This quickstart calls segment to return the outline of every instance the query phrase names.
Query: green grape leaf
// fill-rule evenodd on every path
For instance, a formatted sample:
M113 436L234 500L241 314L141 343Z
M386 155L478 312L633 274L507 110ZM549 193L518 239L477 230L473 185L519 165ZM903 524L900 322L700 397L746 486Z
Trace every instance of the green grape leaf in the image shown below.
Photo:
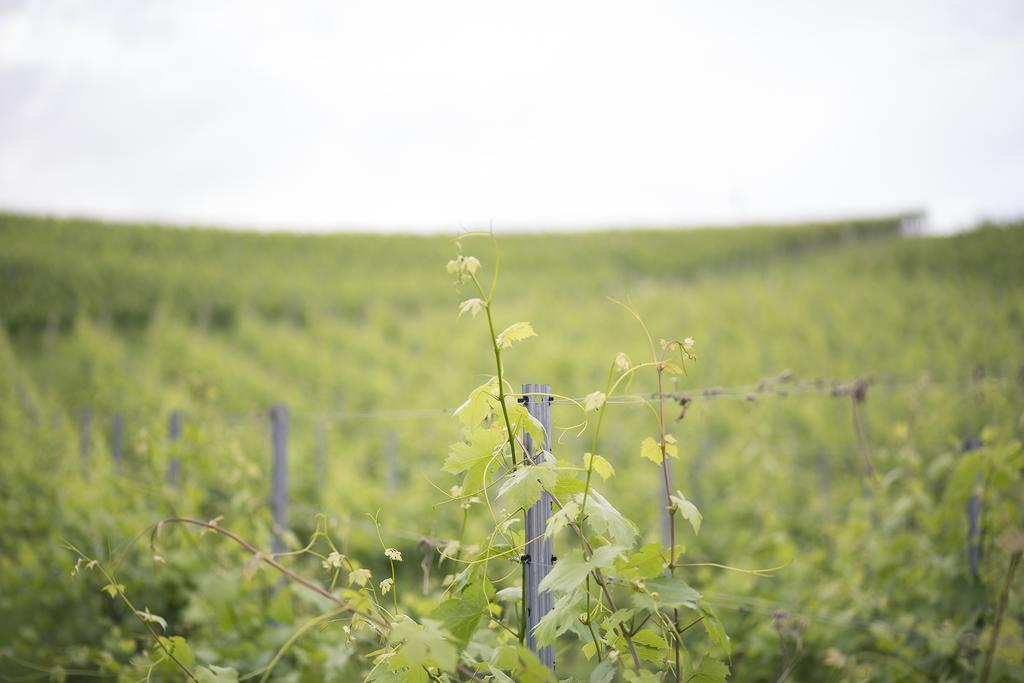
M574 501L568 501L557 511L548 518L545 536L550 537L556 534L575 520L579 513L580 507L578 503Z
M617 667L615 662L609 659L604 661L592 670L587 683L612 683L615 678Z
M142 621L149 623L154 623L160 626L162 630L166 630L167 626L166 620L159 616L149 612L148 607L143 610L136 610L135 613Z
M662 460L662 453L659 444L654 438L646 437L641 443L641 449L640 453L641 457L649 460L657 464L661 464Z
M705 656L698 665L696 669L690 669L688 674L685 679L694 683L724 683L730 672L729 667L724 663L707 656Z
M476 427L488 417L490 416L497 405L498 388L497 377L492 377L488 381L472 390L465 402L453 412L466 427Z
M587 515L587 523L595 532L606 536L615 544L623 546L631 546L638 532L637 528L631 521L626 518L608 501L596 490L592 488L590 494L586 511Z
M616 557L626 549L621 546L606 545L595 549L590 559L585 560L578 551L557 561L548 575L541 582L538 589L542 592L547 591L566 593L574 590L581 585L591 571L608 567L612 565Z
M615 577L627 580L639 580L657 577L664 571L665 561L663 556L664 548L660 543L652 543L644 546L626 556L618 558L615 563L614 570L610 573Z
M463 489L467 494L476 492L483 488L488 474L497 467L499 458L494 457L505 440L502 431L477 427L469 432L466 441L452 444L448 455L443 466L444 470L453 474L465 473Z
M539 587L540 591L567 592L574 590L583 583L592 568L589 562L583 558L578 551L568 556L559 557L553 568L541 582Z
M190 667L194 661L194 656L192 651L186 640L180 636L175 636L167 637L161 636L159 639L164 648L171 653L180 664L186 667ZM162 656L165 654L163 649L155 649L152 654L155 656Z
M527 407L517 402L514 397L506 396L506 406L513 432L517 434L527 433L531 438L535 453L539 453L543 445L547 443L546 433L542 423L530 413Z
M124 592L125 588L124 584L116 583L108 583L107 585L103 586L101 590L105 592L112 598L116 598L118 594Z
M436 621L425 619L420 625L407 616L401 615L392 625L388 643L395 649L395 654L387 662L388 669L394 673L401 673L406 680L422 680L419 676L424 667L436 667L446 671L454 671L457 660L457 650L445 637Z
M488 669L491 674L494 678L494 681L498 683L515 683L514 679L513 679L497 668L492 665L488 665Z
M702 519L702 515L698 509L692 502L688 501L681 491L677 491L677 495L669 497L676 507L681 516L689 522L697 535L699 533Z
M602 627L606 633L610 634L621 624L632 618L635 613L633 609L618 609L607 617L602 623Z
M555 679L553 673L542 664L535 654L525 647L516 645L507 645L496 648L491 658L490 666L511 674L511 678L519 683L553 683Z
M202 667L195 672L198 683L238 683L239 675L236 669L211 665L208 667Z
M489 582L475 581L466 586L461 592L442 602L434 611L431 616L439 620L447 631L453 636L453 640L460 650L465 649L477 628L482 617L488 608L488 601L486 593L494 594Z
M530 337L537 336L530 322L518 322L509 326L496 337L496 344L499 349L505 349L509 348L515 343Z
M662 460L662 452L660 442L652 437L647 437L641 443L641 457L652 461L657 464L661 464ZM665 434L665 453L674 458L678 458L678 446L675 437L670 434Z
M602 456L586 452L583 457L584 468L589 471L591 470L599 475L604 481L615 475L614 467Z
M533 634L539 646L553 645L561 635L567 631L582 628L578 616L583 609L583 591L573 591L565 595L556 597L553 608L541 618L534 630ZM561 558L556 566L562 563Z
M459 474L466 471L484 461L490 460L498 446L504 442L504 436L500 431L478 427L468 433L466 441L458 442L450 446L449 454L444 463L443 470L453 474Z
M655 631L651 629L643 629L632 636L633 643L640 658L653 663L659 663L662 658L662 650L668 647L667 642Z
M560 499L564 500L576 494L581 493L585 490L585 483L577 477L575 473L564 469L559 469L558 477L551 491L556 496ZM570 463L557 463L561 467L571 467Z
M498 683L515 683L515 681L508 677L502 670L492 666L487 665L487 671L489 671L491 675L495 677L495 681L498 681Z
M645 583L646 593L635 593L633 597L635 607L653 610L663 607L684 607L692 609L696 609L698 601L701 597L700 593L685 583L682 579L675 577L663 577L647 580Z
M731 641L718 617L708 605L704 604L699 604L698 609L703 617L702 622L709 639L716 645L721 648L727 657L731 656Z
M543 489L551 487L555 482L557 475L554 463L545 462L540 464L522 466L511 475L503 484L498 492L497 497L503 499L510 509L527 509L539 500Z

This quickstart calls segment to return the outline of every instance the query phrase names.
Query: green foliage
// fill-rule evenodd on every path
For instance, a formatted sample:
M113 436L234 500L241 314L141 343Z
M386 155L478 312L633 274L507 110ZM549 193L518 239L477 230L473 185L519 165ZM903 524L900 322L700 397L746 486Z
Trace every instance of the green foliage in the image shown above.
M594 488L589 491L589 503L587 509L586 524L597 534L603 535L615 543L625 546L631 546L638 533L636 525L628 519Z
M645 581L644 590L635 594L634 599L634 606L641 608L656 609L660 607L669 608L677 608L684 607L695 610L701 595L682 580L675 577L663 577Z
M666 564L663 556L664 548L660 543L652 543L643 546L635 551L623 557L617 558L615 564L614 575L625 580L640 580L653 578L663 573Z
M558 476L553 462L544 462L533 465L525 465L517 470L505 480L498 491L497 497L503 501L508 509L512 510L521 509L527 509L539 500L543 490L553 488Z
M495 339L496 346L501 349L507 349L517 342L527 338L537 336L529 322L519 322L511 325L499 334Z
M456 663L457 652L438 628L437 623L426 619L421 625L409 618L404 616L397 619L391 626L389 643L390 649L377 657L374 663L382 669L397 676L398 680L420 683L424 683L430 678L429 669L439 669L443 671L454 671ZM376 671L370 680L389 680L390 676L377 676Z
M699 534L701 522L703 517L695 505L687 499L682 493L677 491L676 495L669 497L681 517L689 522L693 528L695 534Z
M1012 549L996 540L1021 524L1022 418L1017 370L1024 342L1024 231L996 226L946 239L898 239L896 220L785 228L502 238L499 289L452 295L452 279L464 290L498 269L486 254L456 257L453 278L441 271L452 245L443 238L301 237L104 225L3 215L0 226L0 674L13 679L101 675L116 680L179 680L184 676L161 646L179 654L197 680L452 680L469 672L488 680L553 680L520 643L522 508L548 489L557 500L547 532L556 544L555 609L534 635L555 645L559 678L652 682L674 667L677 635L683 680L972 680L985 658ZM270 546L265 408L285 401L293 412L289 548L305 550L279 562L385 626L379 626L298 585L282 589L278 572L219 533L164 524L149 547L145 528L168 515L210 520L262 548ZM1022 680L1024 631L1018 580L1011 584L990 680ZM558 394L585 398L554 405L555 432L547 436L516 400L519 379L550 381ZM873 375L855 425L850 394L828 395L831 379ZM682 340L659 345L605 298L620 295L653 330ZM111 415L125 418L121 471L111 463ZM525 435L554 444L535 466L521 458ZM750 400L716 400L714 387L748 383ZM172 445L165 436L169 411L183 411L184 436ZM89 453L79 457L81 409L92 409ZM658 405L656 381L691 400ZM674 552L663 540L661 515L675 516ZM183 463L179 489L165 482L171 457ZM60 545L67 539L91 559L77 565ZM878 479L861 476L866 449ZM390 563L383 547L397 547L405 561ZM975 573L967 557L971 542L980 548ZM978 437L982 448L964 452L965 438ZM672 487L663 490L664 451ZM981 533L969 536L971 508ZM366 515L379 511L380 535ZM634 668L628 634L643 668Z
M578 554L574 554L560 560L543 580L540 585L540 590L565 593L575 591L594 570L610 567L618 556L623 552L624 548L620 546L603 546L596 549L590 557L585 558Z
M460 649L466 648L477 629L481 619L488 611L494 596L493 588L489 582L476 581L469 584L456 594L444 600L431 615L440 621Z

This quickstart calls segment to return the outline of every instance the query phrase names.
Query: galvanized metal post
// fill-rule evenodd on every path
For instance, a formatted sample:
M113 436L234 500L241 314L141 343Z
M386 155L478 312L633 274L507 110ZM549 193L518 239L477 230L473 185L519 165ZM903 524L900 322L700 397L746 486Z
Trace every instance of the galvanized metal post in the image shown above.
M286 551L282 534L287 527L288 452L289 412L286 405L277 404L272 407L270 413L272 450L271 473L271 496L270 500L273 524L272 550L275 554Z
M175 487L180 486L181 468L181 464L180 457L173 450L177 441L180 439L182 427L181 413L177 409L171 413L168 425L168 440L173 453L168 466L167 479L170 484Z
M969 573L975 582L979 581L979 568L981 557L983 530L981 524L982 509L981 500L982 479L979 473L975 479L971 494L968 500L966 512L968 524L967 543L967 552ZM967 453L980 449L983 445L980 439L972 437L964 441L962 452Z
M527 511L525 528L526 550L524 557L524 579L526 591L526 623L527 643L530 649L535 652L542 663L553 671L554 667L553 647L548 646L538 649L533 632L537 624L553 607L553 597L549 592L539 593L538 588L540 583L549 572L554 562L551 538L545 536L547 522L550 515L552 502L549 494L545 490L538 501ZM543 425L545 432L545 442L537 445L529 434L524 435L525 452L524 459L532 465L541 461L541 452L551 450L551 386L546 384L523 384L523 402L529 413Z
M122 468L123 450L123 418L119 413L115 413L112 418L111 427L111 450L116 472L120 473Z

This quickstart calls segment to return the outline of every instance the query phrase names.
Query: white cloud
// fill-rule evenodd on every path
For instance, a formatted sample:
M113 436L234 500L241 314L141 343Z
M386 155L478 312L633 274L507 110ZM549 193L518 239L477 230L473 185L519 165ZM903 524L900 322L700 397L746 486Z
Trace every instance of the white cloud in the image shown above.
M565 226L781 219L926 208L941 229L981 217L1024 213L1024 89L1017 86L1024 63L1024 12L1016 2L618 3L354 2L28 2L0 8L0 207L260 226L449 229L462 225Z

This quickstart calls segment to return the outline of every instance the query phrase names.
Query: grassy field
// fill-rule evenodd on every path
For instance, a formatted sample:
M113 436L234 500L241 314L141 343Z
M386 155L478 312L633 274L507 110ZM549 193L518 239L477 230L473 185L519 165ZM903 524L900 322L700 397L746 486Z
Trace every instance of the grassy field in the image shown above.
M388 571L370 515L378 513L383 541L405 554L397 579L403 609L415 616L432 614L452 566L419 540L460 538L463 516L444 493L459 480L440 468L461 428L451 411L495 371L483 317L456 316L462 300L444 266L457 252L451 237L277 235L43 219L0 214L0 636L0 672L10 678L97 674L138 681L152 662L144 630L127 607L99 590L108 581L85 569L74 578L72 544L112 568L133 604L159 615L190 644L196 663L257 672L303 623L326 610L323 600L289 587L220 539L171 528L161 531L158 552L136 537L164 516L223 517L222 525L268 548L269 406L282 402L291 410L290 547L304 546L321 511L343 550L382 578ZM815 225L500 236L496 326L529 320L539 336L510 349L505 368L509 383L550 383L556 394L579 398L601 389L618 352L638 363L651 354L641 326L609 296L630 303L657 339L694 337L697 360L666 387L692 400L671 407L669 426L680 446L671 481L704 514L699 534L682 525L682 573L724 623L732 651L688 631L687 652L723 659L737 681L975 680L984 664L1016 541L1005 533L1022 528L1024 397L1024 225L990 226L948 238L903 237L897 218ZM661 540L660 469L640 456L640 443L657 429L642 402L610 402L599 451L617 470L601 489L639 529L641 543ZM272 680L362 680L373 645L333 627L312 629L287 650ZM1024 680L1024 607L1019 574L1009 588L990 680ZM587 680L577 625L555 645L560 675ZM595 426L559 431L554 455L578 466ZM471 237L462 248L480 259L485 280L496 272L491 242ZM111 419L124 419L123 466L117 472L111 457ZM298 557L288 566L324 584L330 581L316 558ZM555 428L580 424L582 411L565 402L554 407ZM638 373L627 393L645 396L657 390L654 373ZM976 506L978 566L969 563L969 504ZM183 414L184 437L171 444L165 435L172 410ZM472 516L462 546L482 542L489 527ZM484 620L467 653L501 637ZM88 454L82 457L80 423L83 410L91 414ZM170 459L182 462L181 488L167 485ZM176 680L161 664L150 675ZM574 543L559 534L555 554ZM736 569L774 568L767 577Z

